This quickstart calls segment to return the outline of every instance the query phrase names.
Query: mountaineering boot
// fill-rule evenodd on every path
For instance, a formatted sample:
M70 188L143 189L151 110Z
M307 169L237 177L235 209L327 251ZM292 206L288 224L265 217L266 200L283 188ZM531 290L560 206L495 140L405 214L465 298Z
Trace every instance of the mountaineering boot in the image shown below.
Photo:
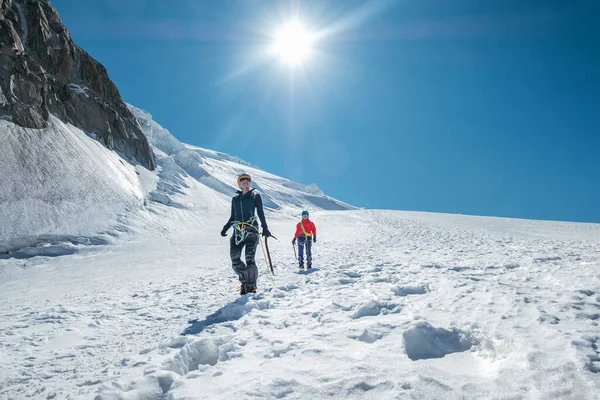
M241 296L251 293L256 293L257 291L256 287L247 287L244 285L242 285L238 288L240 288L240 295L243 295Z

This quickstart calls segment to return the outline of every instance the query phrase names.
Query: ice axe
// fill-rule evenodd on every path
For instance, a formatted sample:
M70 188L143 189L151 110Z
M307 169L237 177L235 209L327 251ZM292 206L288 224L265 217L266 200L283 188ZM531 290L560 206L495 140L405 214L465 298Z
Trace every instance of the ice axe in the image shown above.
M298 259L297 255L296 250L295 242L292 242L292 244L294 252L295 257L296 261Z
M278 240L277 238L271 235L272 236L266 236L264 241L265 243L266 253L268 260L268 264L271 272L274 276L274 271L272 262L268 245L268 238L271 237L276 240Z

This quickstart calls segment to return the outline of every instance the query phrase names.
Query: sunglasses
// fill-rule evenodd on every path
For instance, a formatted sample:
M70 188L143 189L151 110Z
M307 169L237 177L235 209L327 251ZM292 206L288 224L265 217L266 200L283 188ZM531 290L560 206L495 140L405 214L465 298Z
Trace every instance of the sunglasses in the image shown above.
M251 182L251 179L249 178L244 178L246 177L242 178L238 181L243 182Z

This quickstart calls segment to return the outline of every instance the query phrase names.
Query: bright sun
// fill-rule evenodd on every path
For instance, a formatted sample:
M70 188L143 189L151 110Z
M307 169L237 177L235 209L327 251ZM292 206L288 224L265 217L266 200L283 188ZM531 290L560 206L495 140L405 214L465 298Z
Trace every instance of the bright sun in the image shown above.
M313 35L308 31L297 21L293 21L283 25L275 35L272 50L280 61L291 66L300 64L307 60L311 53L313 42Z

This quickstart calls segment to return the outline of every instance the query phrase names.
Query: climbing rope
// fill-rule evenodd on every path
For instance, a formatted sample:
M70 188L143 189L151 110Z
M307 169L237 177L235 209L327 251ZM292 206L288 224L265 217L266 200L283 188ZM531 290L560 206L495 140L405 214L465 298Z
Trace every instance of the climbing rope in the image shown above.
M254 224L257 218L254 216L247 221L234 221L232 224L234 231L234 238L236 245L241 244L245 239L248 232L246 231L249 229L253 229L258 235L259 233L258 228Z

